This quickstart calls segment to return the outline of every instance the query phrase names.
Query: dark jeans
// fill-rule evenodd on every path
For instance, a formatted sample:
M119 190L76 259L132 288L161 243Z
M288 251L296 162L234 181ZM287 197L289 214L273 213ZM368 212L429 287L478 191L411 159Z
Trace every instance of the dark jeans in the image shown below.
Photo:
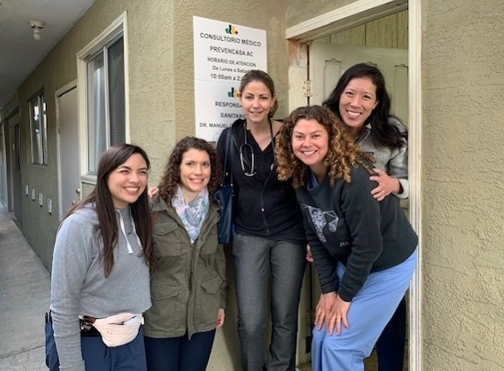
M216 329L210 331L193 334L190 341L186 333L184 336L171 338L159 338L145 337L145 347L147 359L147 371L205 371L208 363L215 335Z
M112 370L117 371L147 371L146 362L144 340L143 332L140 327L140 331L134 340L127 344L116 347L107 347L103 342L100 336L81 336L81 342L82 356L85 362L86 367L86 371L108 371Z
M103 342L100 335L95 330L88 333L81 332L81 349L82 357L85 362L85 367L87 371L108 371L112 370L119 371L146 371L146 364L144 340L142 327L134 340L127 344L121 346L109 348ZM58 354L54 338L54 333L52 325L52 320L49 313L46 313L45 331L46 345L45 343L46 357L46 364L50 371L59 371L59 361Z
M59 371L59 362L57 350L54 338L54 333L52 325L52 320L50 317L49 311L45 316L45 341L46 361L46 365L50 371Z
M240 341L242 371L262 371L264 365L268 371L295 371L296 342L298 326L298 309L302 280L306 263L306 244L271 240L266 238L246 236L235 233L233 243L233 251L238 309L238 329ZM268 320L268 302L270 306L272 327L268 361L265 362L264 351ZM271 280L271 299L269 295L270 278Z
M405 341L406 337L406 302L404 297L399 304L393 316L381 334L376 344L377 355L378 359L378 371L402 371L404 364Z

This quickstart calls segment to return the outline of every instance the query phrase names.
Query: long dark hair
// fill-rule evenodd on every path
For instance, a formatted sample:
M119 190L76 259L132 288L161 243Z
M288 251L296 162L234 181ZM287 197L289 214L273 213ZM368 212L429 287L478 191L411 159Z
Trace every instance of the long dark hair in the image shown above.
M182 139L176 144L167 161L161 181L158 187L160 197L169 205L175 194L180 181L180 166L182 162L183 154L189 150L194 149L207 152L209 156L211 173L209 182L207 187L210 199L211 199L221 180L221 163L213 146L204 139L189 136Z
M93 202L98 218L98 224L95 228L103 242L102 260L105 276L108 277L112 270L114 263L114 258L113 251L118 238L118 228L115 209L113 203L112 197L108 185L108 181L110 173L128 160L131 155L136 154L140 154L146 162L148 170L150 167L150 161L145 151L141 148L137 146L129 144L118 144L111 147L103 153L99 161L96 185L93 190L68 212L65 218L84 206ZM152 236L152 225L146 184L146 187L144 191L135 202L130 205L131 211L137 234L140 239L142 246L142 253L146 263L150 266L153 261Z
M407 144L407 130L402 131L395 125L390 123L389 120L392 116L399 121L401 121L390 113L391 103L390 97L386 89L384 76L379 69L372 65L364 63L359 63L349 68L343 73L329 97L322 104L328 108L342 120L339 109L340 98L345 89L352 79L365 77L369 78L376 87L376 92L377 106L372 112L368 120L372 127L371 136L374 142L382 146L394 149L399 149Z

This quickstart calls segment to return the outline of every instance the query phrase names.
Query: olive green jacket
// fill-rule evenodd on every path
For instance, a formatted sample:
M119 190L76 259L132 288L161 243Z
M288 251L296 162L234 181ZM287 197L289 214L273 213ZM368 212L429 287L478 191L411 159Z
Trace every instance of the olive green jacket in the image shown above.
M178 337L183 336L186 332L190 338L194 333L210 331L216 328L219 308L225 309L226 302L227 284L225 274L225 257L223 246L219 244L217 238L218 206L217 202L211 202L206 218L203 223L200 234L196 241L192 244L183 223L172 206L168 205L157 196L151 203L152 213L156 213L153 235L154 253L156 264L151 273L151 294L152 306L144 315L145 319L144 332L146 336L157 338Z

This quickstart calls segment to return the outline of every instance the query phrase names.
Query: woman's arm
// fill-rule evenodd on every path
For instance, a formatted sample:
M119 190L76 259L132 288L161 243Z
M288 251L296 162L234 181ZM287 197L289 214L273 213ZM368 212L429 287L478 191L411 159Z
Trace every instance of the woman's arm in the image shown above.
M55 340L57 348L61 370L85 371L84 362L82 358L79 321L80 293L85 281L88 258L86 252L88 242L81 231L85 228L74 220L75 213L62 223L57 235L54 249L51 279L51 307Z
M360 289L366 280L376 259L380 256L383 246L381 231L381 214L379 202L375 200L371 194L371 190L375 187L375 183L370 181L368 172L361 166L351 172L352 179L350 183L345 183L343 191L341 193L340 203L341 209L345 223L350 233L352 246L350 254L347 259L345 273L342 278L338 294L343 300L348 302L352 300L355 295Z

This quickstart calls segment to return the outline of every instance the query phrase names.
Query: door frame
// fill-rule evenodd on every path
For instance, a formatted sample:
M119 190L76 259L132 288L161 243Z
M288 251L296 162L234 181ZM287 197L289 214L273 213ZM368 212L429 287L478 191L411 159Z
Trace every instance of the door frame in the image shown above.
M17 104L3 120L4 134L4 142L6 166L6 180L5 178L7 189L7 210L10 212L14 212L15 205L14 198L14 169L16 164L15 151L13 151L13 146L15 142L15 137L13 120L16 115L18 115L18 124L21 121L19 107Z
M3 165L4 165L2 173L0 175L0 186L2 189L1 193L3 197L1 200L5 202L6 207L8 210L9 196L9 187L8 180L10 179L7 175L8 168L7 147L9 144L6 136L9 134L8 127L6 131L6 124L8 124L8 121L4 120L0 124L0 139L2 142L2 152L0 155L3 159Z
M289 109L296 108L302 100L296 92L307 88L300 79L303 74L306 81L307 66L299 66L299 61L306 62L306 48L303 44L325 36L408 9L408 60L409 118L409 127L410 137L408 145L410 197L409 196L410 221L419 238L417 266L411 282L409 293L409 371L422 371L422 261L422 252L421 173L422 163L421 132L422 113L421 34L421 10L422 0L411 1L408 5L408 0L357 0L352 3L295 25L286 29L286 39L290 41L291 63L289 70ZM292 62L292 54L296 57L296 61Z
M57 135L57 174L58 196L58 216L60 221L63 217L62 192L62 188L61 159L61 152L60 129L60 107L59 98L70 91L77 88L77 78L59 89L55 93L55 107L56 113ZM76 148L76 150L80 159L80 150ZM76 94L79 94L78 89ZM54 213L54 207L53 210Z

